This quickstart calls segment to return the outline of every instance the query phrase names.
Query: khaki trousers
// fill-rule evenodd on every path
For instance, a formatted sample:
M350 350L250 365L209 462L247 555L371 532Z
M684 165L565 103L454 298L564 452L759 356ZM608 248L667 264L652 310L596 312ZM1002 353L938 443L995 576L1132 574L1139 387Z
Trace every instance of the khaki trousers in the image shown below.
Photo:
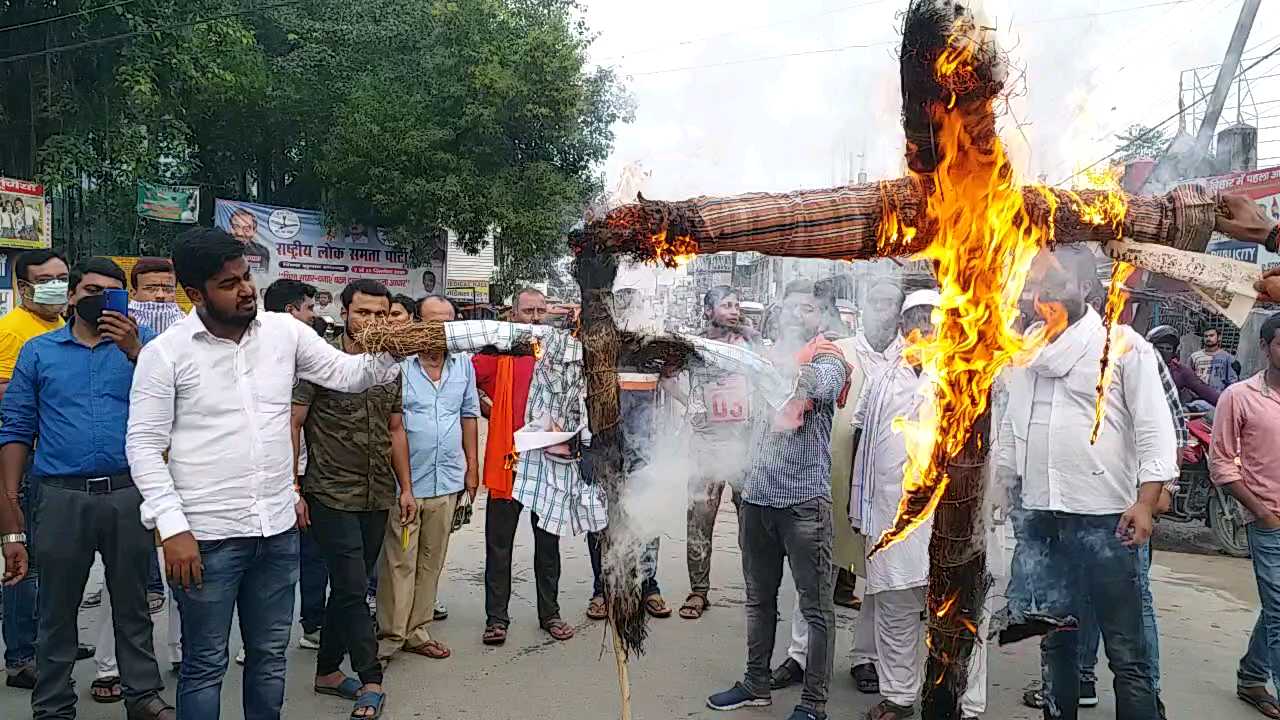
M417 499L417 511L408 528L408 549L402 542L402 529L397 512L388 517L382 555L379 561L379 583L377 597L377 620L379 631L379 659L388 659L402 648L419 646L431 640L429 629L433 616L439 579L443 569L452 526L452 519L460 494L452 494L444 496Z

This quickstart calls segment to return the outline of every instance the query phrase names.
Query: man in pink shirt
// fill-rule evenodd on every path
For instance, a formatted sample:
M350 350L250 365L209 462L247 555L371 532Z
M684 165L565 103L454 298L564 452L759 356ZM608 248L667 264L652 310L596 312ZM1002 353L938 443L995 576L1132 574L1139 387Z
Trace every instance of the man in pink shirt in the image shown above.
M1280 446L1274 441L1280 434L1280 332L1280 313L1275 313L1263 323L1260 334L1261 349L1268 363L1263 371L1226 389L1218 401L1211 447L1211 474L1215 484L1222 486L1244 506L1249 523L1247 529L1257 583L1262 606L1245 655L1239 665L1237 695L1268 718L1280 718L1280 704L1266 689L1268 677L1280 688Z

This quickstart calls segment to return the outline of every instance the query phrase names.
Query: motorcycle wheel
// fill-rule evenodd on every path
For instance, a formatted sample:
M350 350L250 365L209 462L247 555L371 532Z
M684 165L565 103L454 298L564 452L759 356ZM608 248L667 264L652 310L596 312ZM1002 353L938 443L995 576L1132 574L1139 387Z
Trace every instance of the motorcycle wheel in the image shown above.
M1248 558L1250 554L1245 524L1239 521L1241 509L1224 505L1222 496L1216 491L1211 494L1207 508L1209 525L1222 552L1232 557ZM1237 502L1233 497L1226 501L1233 504Z

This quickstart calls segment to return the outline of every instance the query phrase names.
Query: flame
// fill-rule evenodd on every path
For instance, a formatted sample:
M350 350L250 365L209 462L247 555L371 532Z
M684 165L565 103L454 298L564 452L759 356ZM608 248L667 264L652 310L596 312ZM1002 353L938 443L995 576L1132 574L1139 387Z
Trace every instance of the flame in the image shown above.
M954 594L944 600L935 613L937 617L943 617L948 614L948 613L957 601L958 596Z
M1090 438L1091 445L1097 442L1104 416L1106 391L1112 381L1115 366L1111 359L1113 354L1119 356L1128 350L1127 335L1116 326L1120 316L1124 309L1129 294L1125 283L1136 269L1133 265L1117 260L1113 266L1104 313L1104 324L1107 334L1100 363L1100 374L1096 389L1095 416Z
M668 231L664 230L650 238L650 244L654 248L655 258L669 268L677 268L687 264L696 258L699 244L687 235L677 235L673 241L668 241Z
M538 338L534 338L530 340L531 351L535 359L541 359L544 351L542 344Z

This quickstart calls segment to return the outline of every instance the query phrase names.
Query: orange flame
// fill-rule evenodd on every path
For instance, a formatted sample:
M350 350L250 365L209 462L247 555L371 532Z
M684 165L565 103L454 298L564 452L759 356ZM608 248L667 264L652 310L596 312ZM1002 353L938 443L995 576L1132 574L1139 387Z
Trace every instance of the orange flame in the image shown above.
M679 235L669 242L667 231L663 230L649 239L655 250L655 257L666 266L672 268L680 267L692 261L697 256L698 244L689 235Z
M1100 363L1100 376L1096 387L1095 416L1090 437L1091 444L1095 444L1100 432L1105 410L1105 395L1114 374L1113 355L1120 355L1127 351L1126 336L1116 326L1125 306L1129 292L1124 284L1137 268L1127 263L1116 260L1113 266L1104 314L1104 324L1107 334Z
M948 614L948 613L955 604L957 602L958 596L953 594L953 595L944 600L935 613L937 617L943 617Z
M541 359L544 351L542 344L537 338L533 338L530 342L532 353L535 359Z
M922 186L930 189L921 221L937 229L928 247L917 256L933 262L942 300L933 315L934 335L913 341L904 354L920 358L931 401L922 404L922 417L914 421L896 417L892 427L905 435L908 458L904 471L903 496L894 525L879 538L873 553L902 539L933 515L949 483L947 467L969 440L974 424L987 410L991 387L1000 371L1051 341L1066 325L1066 311L1048 307L1044 329L1024 335L1015 329L1019 298L1036 253L1053 239L1052 219L1058 205L1058 196L1046 189L1039 191L1048 208L1047 223L1037 223L1025 203L1022 188L998 138L986 145L976 142L965 121L983 119L994 113L990 103L957 103L955 96L930 108L937 131L934 140L941 162ZM952 93L963 94L975 81L973 27L959 24L933 68L936 76ZM1118 191L1090 203L1071 193L1067 199L1080 207L1086 223L1115 225L1119 234L1124 214L1124 197ZM878 244L891 246L909 236L902 220L890 212L882 222Z

